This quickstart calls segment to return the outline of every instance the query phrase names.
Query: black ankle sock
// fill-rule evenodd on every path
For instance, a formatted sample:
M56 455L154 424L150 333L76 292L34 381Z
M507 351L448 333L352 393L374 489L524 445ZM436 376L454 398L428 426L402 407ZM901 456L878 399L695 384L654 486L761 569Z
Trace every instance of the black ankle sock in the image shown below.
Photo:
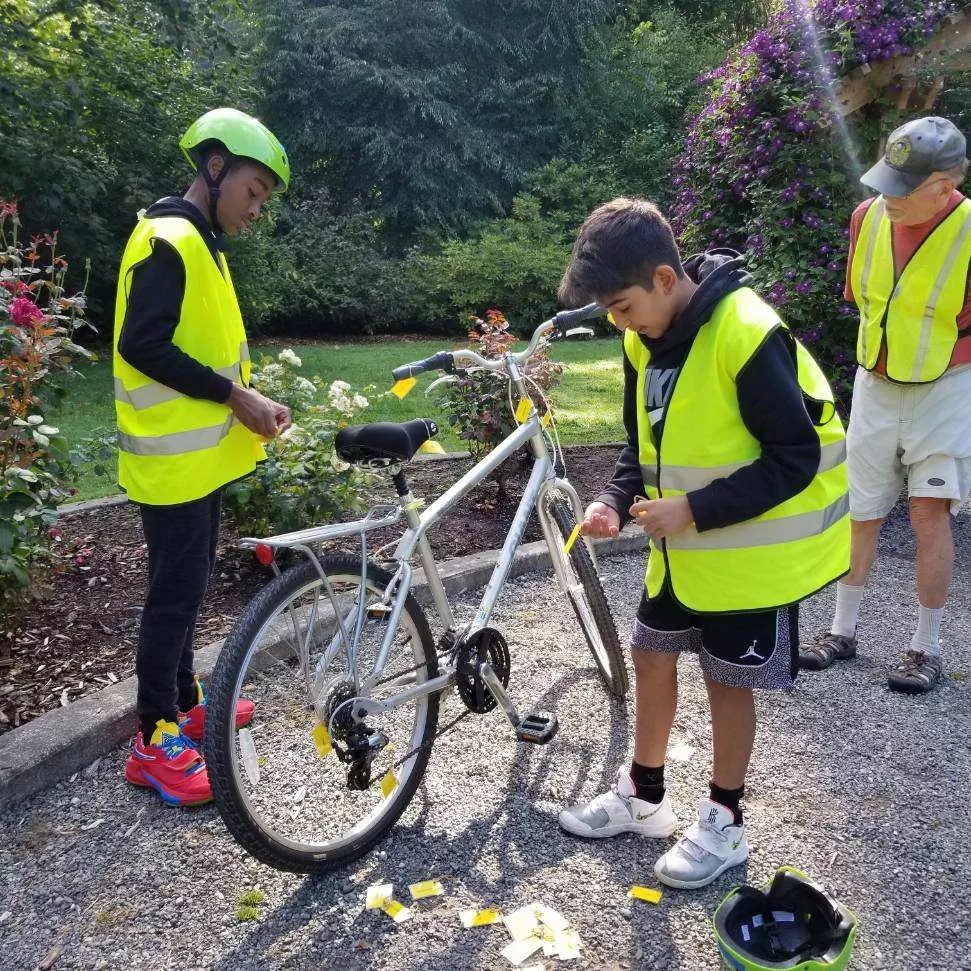
M644 766L632 760L630 775L634 785L637 798L653 803L659 803L663 798L665 793L664 778L664 765L657 767Z
M152 712L139 715L139 728L142 734L144 744L150 744L151 738L155 730L159 720L173 721L177 721L175 713L159 712Z
M714 801L724 806L734 812L734 825L742 825L743 821L743 814L739 804L741 799L744 795L744 786L734 789L729 789L721 788L713 782L710 782L710 798Z
M198 703L198 689L194 682L191 686L184 688L180 688L178 692L178 707L180 711L187 712Z

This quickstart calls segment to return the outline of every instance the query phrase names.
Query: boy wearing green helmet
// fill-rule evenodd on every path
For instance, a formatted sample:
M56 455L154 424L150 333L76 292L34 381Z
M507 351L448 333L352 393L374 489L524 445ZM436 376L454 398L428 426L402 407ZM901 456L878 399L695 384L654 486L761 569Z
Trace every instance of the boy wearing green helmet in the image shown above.
M114 374L119 446L119 484L139 506L148 550L149 586L142 615L137 661L139 729L124 770L132 784L155 789L167 804L181 806L208 802L212 796L205 764L194 744L202 739L206 701L193 669L193 633L199 606L215 561L222 486L249 473L264 456L261 440L272 438L290 426L290 410L249 387L250 366L246 335L220 240L250 228L274 189L287 189L291 170L284 150L273 134L256 119L229 107L208 112L191 125L179 145L197 174L183 197L165 197L140 214L122 259L115 309ZM251 720L253 703L243 700L237 708L237 724Z

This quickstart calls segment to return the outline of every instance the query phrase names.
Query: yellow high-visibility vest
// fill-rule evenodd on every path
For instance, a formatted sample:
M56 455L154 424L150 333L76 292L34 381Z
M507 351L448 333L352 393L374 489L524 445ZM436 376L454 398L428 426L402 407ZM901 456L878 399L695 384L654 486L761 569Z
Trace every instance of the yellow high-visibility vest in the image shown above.
M699 532L694 526L660 541L652 541L645 580L649 596L656 597L667 584L676 601L690 611L702 614L767 610L799 602L849 570L850 529L844 431L829 384L811 355L796 341L798 380L820 441L821 457L817 474L802 492L754 518L734 525ZM772 309L751 290L744 287L726 296L697 334L669 398L658 455L643 394L650 353L634 332L626 332L624 351L637 373L637 410L639 457L647 498L678 496L699 489L757 460L762 448L742 420L737 399L736 377L773 331L784 325Z
M236 420L228 405L190 397L152 380L128 364L118 352L135 267L149 256L156 240L164 240L179 254L185 268L185 294L172 342L189 356L239 384L249 386L250 364L246 336L231 277L222 252L218 267L206 243L191 222L179 216L140 217L126 247L120 270L115 309L113 358L116 417L118 426L119 483L133 501L153 505L172 505L202 498L225 484L251 472L266 455L257 436Z
M926 383L936 380L948 369L958 334L957 318L964 307L971 255L971 200L965 199L928 235L897 278L892 246L892 225L885 213L885 199L881 196L869 207L861 223L850 271L851 287L860 312L857 352L858 363L869 371L876 366L884 339L887 347L886 372L889 379L903 383Z

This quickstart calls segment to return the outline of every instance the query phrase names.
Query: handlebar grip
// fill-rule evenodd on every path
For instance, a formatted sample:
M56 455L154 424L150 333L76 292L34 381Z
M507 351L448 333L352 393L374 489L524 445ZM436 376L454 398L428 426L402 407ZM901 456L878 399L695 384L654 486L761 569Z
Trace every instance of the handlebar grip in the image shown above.
M392 377L397 381L429 371L443 369L451 370L454 366L452 353L443 351L425 359L396 367L392 369Z
M562 331L569 327L584 320L603 315L605 311L598 303L592 303L585 306L571 310L567 310L561 311L554 316L553 321L558 330Z

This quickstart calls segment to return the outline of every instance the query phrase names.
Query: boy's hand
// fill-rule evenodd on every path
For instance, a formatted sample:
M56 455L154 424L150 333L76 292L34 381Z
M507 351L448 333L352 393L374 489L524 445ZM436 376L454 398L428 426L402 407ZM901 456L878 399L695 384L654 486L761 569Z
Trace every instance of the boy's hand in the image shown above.
M266 439L271 439L289 427L292 422L289 408L267 398L254 389L235 384L226 402L238 420L249 430Z
M639 526L650 536L655 539L661 539L681 532L689 527L693 521L693 516L688 499L684 496L649 500L639 500L632 505L629 511Z
M587 535L595 538L614 537L619 534L620 517L616 510L603 502L593 502L586 509L580 531L581 535Z

